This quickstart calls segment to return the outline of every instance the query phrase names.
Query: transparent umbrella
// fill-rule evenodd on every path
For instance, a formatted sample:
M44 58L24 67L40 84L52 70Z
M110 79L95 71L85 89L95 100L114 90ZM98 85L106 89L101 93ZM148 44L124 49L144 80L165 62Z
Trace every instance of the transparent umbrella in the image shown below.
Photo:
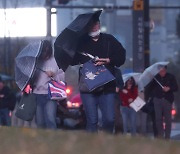
M150 83L154 78L156 82L162 87L162 86L159 82L155 77L160 71L163 67L169 64L169 62L158 62L154 64L145 69L143 73L142 74L139 79L138 86L140 91L144 90L144 87L148 85L148 83Z
M129 79L132 77L133 77L137 85L139 81L139 79L142 73L133 72L135 73L130 73L124 74L122 75L124 83Z
M33 43L32 43L28 45L19 53L15 59L15 79L16 83L21 90L24 90L29 81L33 76L35 69L37 61L37 59L39 56L41 52L43 41L39 41L41 42Z

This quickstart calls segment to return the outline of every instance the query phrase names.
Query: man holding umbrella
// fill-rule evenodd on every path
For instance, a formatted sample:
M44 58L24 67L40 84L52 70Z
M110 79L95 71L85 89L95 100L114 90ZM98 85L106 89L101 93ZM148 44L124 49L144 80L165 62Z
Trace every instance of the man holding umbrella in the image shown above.
M119 67L124 64L126 52L121 43L116 40L113 36L109 34L105 34L100 32L100 25L99 16L96 16L91 20L87 34L81 42L78 47L79 54L76 54L76 55L72 63L72 65L79 64L83 64L89 60L89 57L84 56L80 53L84 53L89 54L95 57L100 57L94 61L96 66L102 65L105 65L108 70L114 75L115 75L115 66ZM86 127L87 131L92 132L97 132L98 114L98 105L102 113L102 126L104 131L112 133L113 132L115 116L115 97L116 83L115 81L111 81L103 86L103 90L96 92L84 92L80 90L80 92L84 107L87 120L87 125Z
M176 80L173 74L167 73L167 66L163 66L160 71L155 77L151 84L149 86L151 92L152 90L152 96L154 97L153 101L154 103L155 115L155 119L157 130L157 137L168 139L170 138L171 128L171 120L172 122L171 116L172 104L174 100L174 95L172 94L178 90L178 89L177 81ZM164 119L165 125L165 129L164 131L163 124L163 120ZM165 137L164 135L165 132Z

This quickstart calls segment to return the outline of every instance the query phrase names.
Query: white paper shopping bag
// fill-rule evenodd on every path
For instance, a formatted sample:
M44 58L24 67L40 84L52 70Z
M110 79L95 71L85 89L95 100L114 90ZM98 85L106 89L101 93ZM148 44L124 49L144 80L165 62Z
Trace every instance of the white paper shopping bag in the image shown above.
M135 110L136 112L140 110L145 104L144 100L142 99L138 96L129 106Z

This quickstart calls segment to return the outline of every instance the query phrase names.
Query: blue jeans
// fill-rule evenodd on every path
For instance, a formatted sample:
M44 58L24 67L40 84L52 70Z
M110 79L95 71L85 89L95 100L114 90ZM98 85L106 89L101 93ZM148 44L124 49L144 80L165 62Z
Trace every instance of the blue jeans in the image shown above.
M11 124L11 120L9 114L9 109L7 108L2 108L4 109L0 109L0 125L5 126L10 126Z
M37 105L36 116L37 127L40 128L44 128L55 129L57 128L56 121L57 104L56 102L49 99L48 96L49 95L43 94L36 94Z
M105 130L107 132L113 133L115 117L115 93L101 94L82 93L81 92L81 97L84 107L87 121L86 130L90 132L97 132L98 114L98 105L100 109L102 114L102 124L103 130Z
M128 131L128 122L130 122L130 130L132 135L135 135L136 133L136 111L131 108L125 106L121 106L120 108L122 116L123 122L123 131L125 135Z

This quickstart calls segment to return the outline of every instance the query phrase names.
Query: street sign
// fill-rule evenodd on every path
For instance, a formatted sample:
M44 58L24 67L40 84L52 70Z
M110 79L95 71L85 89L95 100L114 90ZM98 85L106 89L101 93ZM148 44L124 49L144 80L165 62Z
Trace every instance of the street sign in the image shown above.
M140 11L140 10L144 10L144 0L134 0L133 3L133 10Z
M134 0L133 3L133 70L136 72L142 72L144 69L144 5L143 7L144 1L142 0Z

